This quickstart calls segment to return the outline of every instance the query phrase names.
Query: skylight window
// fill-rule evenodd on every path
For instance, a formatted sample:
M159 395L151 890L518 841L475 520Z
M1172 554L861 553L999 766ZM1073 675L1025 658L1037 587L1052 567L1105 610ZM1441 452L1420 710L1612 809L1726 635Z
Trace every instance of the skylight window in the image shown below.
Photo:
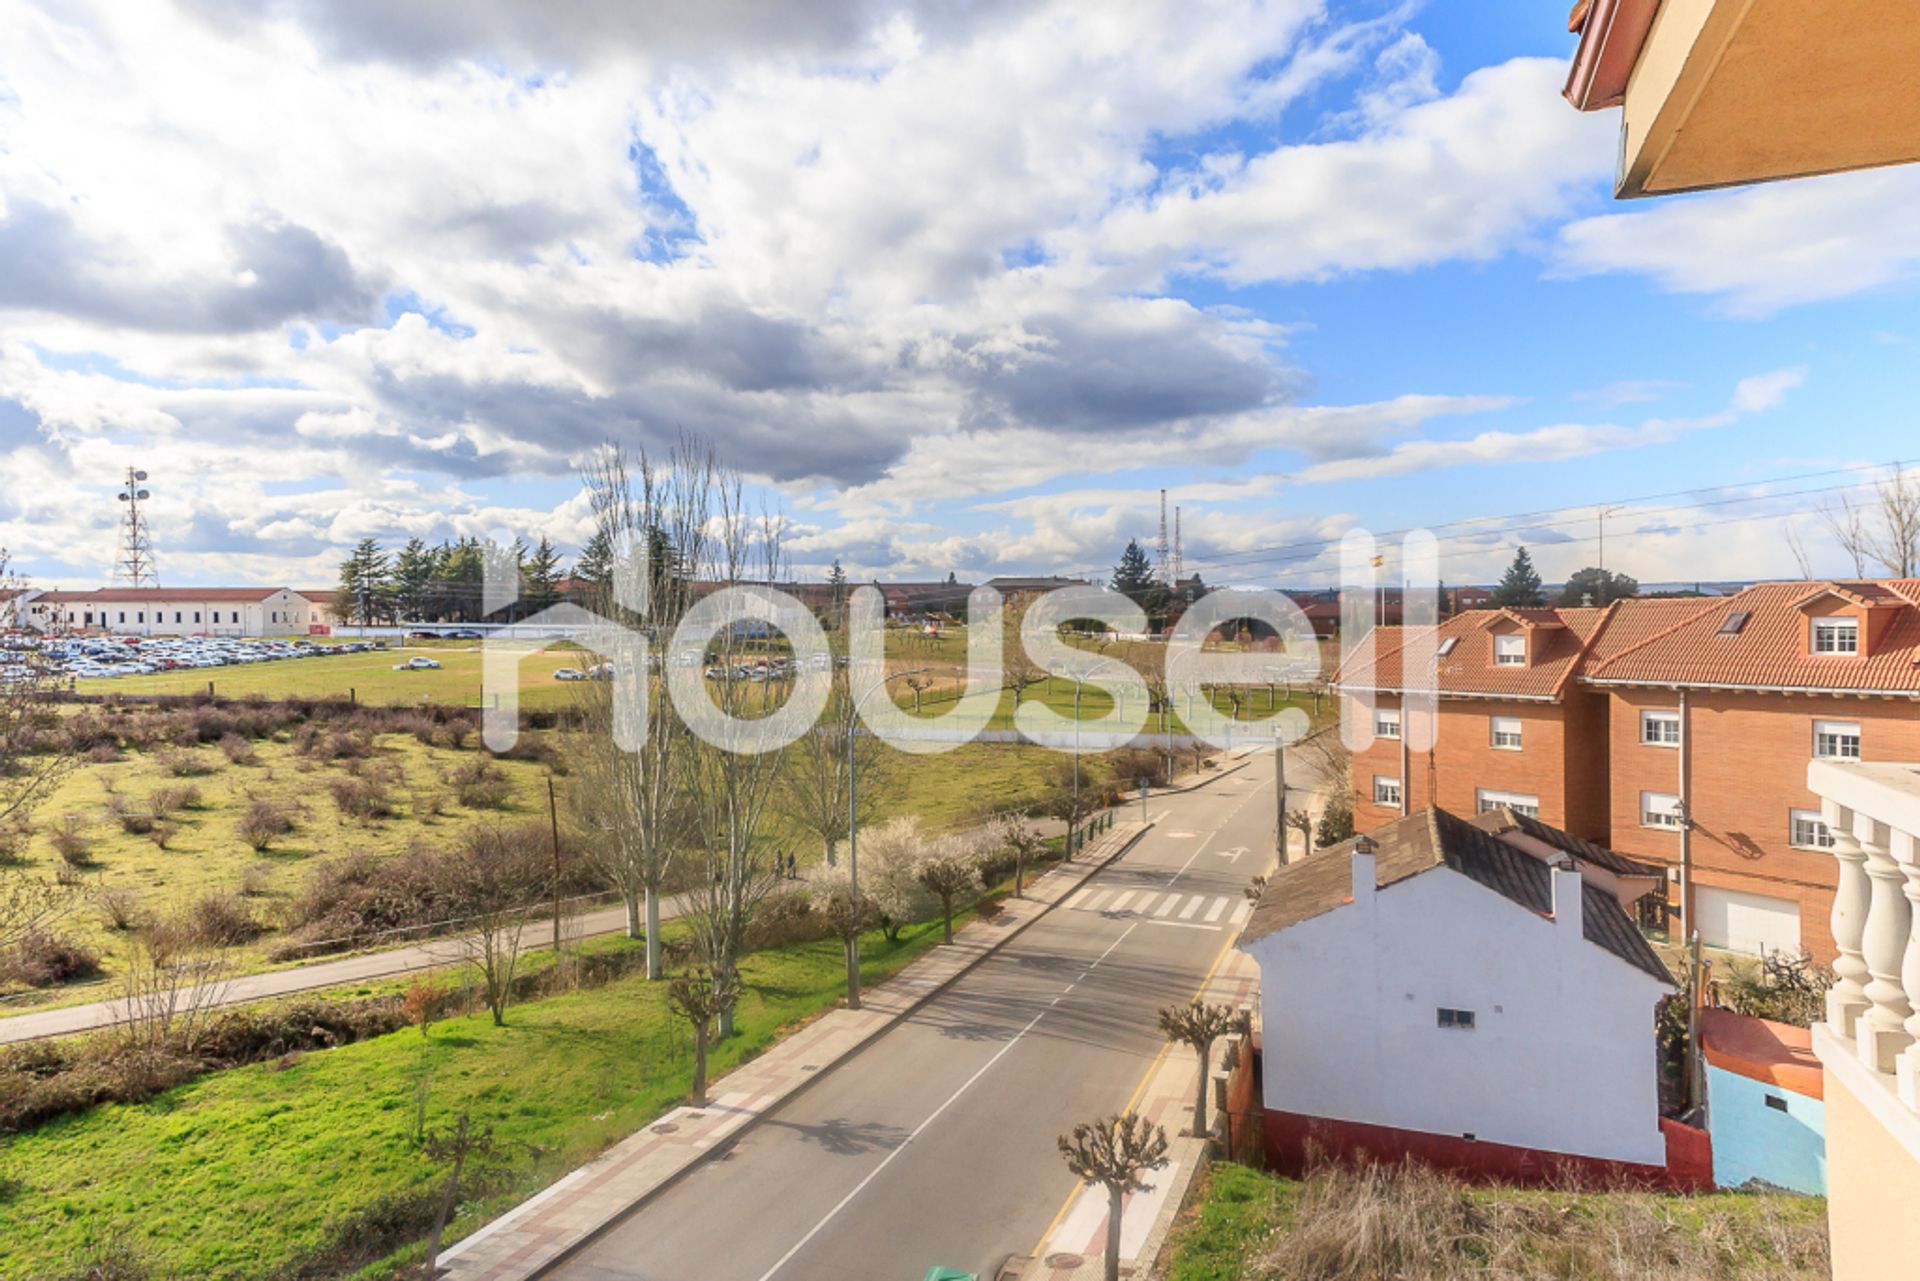
M1718 630L1718 635L1729 636L1739 635L1751 616L1751 612L1747 611L1733 611L1726 616Z
M1457 646L1459 638L1455 636L1448 636L1441 640L1436 650L1437 657L1442 658L1448 657Z

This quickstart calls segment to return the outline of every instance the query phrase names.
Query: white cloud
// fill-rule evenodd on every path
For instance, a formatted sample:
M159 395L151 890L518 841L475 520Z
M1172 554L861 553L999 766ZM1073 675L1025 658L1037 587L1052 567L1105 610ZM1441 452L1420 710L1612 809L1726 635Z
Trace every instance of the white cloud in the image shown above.
M1569 277L1622 272L1645 274L1669 292L1709 296L1738 316L1765 316L1795 305L1849 296L1911 278L1920 261L1920 221L1912 212L1920 202L1920 168L1906 167L1830 176L1676 199L1639 212L1611 214L1575 221L1560 230L1556 256L1558 272Z

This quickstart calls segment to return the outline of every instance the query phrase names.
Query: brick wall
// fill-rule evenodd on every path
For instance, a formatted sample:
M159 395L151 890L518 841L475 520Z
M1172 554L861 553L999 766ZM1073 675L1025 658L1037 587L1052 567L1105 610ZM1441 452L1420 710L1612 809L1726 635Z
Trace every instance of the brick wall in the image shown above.
M1542 821L1590 836L1569 823L1590 824L1605 808L1590 792L1604 783L1604 770L1596 781L1583 776L1578 793L1569 800L1567 712L1561 705L1485 700L1442 700L1433 750L1409 752L1409 806L1414 813L1433 804L1466 817L1476 813L1478 792L1482 789L1538 796ZM1373 804L1374 775L1397 777L1401 772L1400 743L1379 738L1365 751L1353 756L1356 830L1367 831L1400 817L1399 809ZM1523 745L1519 751L1493 748L1491 720L1495 715L1520 720ZM1396 697L1382 694L1380 707L1398 707ZM1604 737L1599 752L1604 759Z

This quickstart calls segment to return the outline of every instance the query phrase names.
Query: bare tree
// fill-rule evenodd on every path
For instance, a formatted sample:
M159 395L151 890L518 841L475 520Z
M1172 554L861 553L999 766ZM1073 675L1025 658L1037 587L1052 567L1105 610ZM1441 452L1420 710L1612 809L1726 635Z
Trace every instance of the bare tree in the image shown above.
M880 928L884 919L882 910L873 898L864 894L856 898L843 886L832 890L818 900L816 906L831 932L842 941L846 962L850 969L856 962L855 945L860 935L869 929Z
M932 673L920 672L907 674L902 679L902 684L912 692L914 701L914 714L919 715L922 709L922 695L936 683Z
M961 854L944 854L931 857L920 865L917 874L920 883L940 900L943 920L943 943L951 943L953 938L952 922L957 898L977 888L979 884L978 866L974 860Z
M1029 864L1036 859L1045 847L1044 839L1036 828L1019 815L1005 817L989 828L988 839L1015 856L1015 869L1014 897L1023 897L1025 872Z
M1148 1190L1142 1174L1166 1166L1167 1139L1163 1129L1136 1113L1126 1112L1075 1126L1071 1133L1058 1138L1058 1146L1074 1174L1085 1181L1101 1185L1107 1190L1109 1203L1104 1261L1104 1281L1118 1281L1122 1210L1127 1192Z
M1790 520L1783 526L1783 533L1791 556L1796 566L1800 580L1811 580L1813 576L1811 556L1806 545L1805 538L1797 521Z
M715 1023L728 1017L738 1001L740 986L737 973L722 974L707 968L695 968L677 975L668 986L669 1009L690 1023L694 1038L694 1063L691 1087L691 1101L696 1106L706 1106L707 1058L711 1034Z
M1231 1007L1221 1004L1209 1004L1196 999L1183 1006L1164 1007L1158 1013L1159 1025L1168 1038L1194 1049L1198 1057L1198 1075L1192 1133L1194 1137L1204 1137L1208 1134L1206 1103L1213 1042L1227 1034L1239 1024L1241 1016Z
M444 1133L424 1136L424 1148L431 1159L451 1164L426 1251L422 1275L429 1281L439 1276L438 1255L443 1234L457 1200L462 1173L467 1161L491 1151L492 1146L492 1127L473 1127L468 1112L463 1111L452 1129Z
M131 939L118 987L123 1014L119 1039L137 1057L152 1057L170 1049L192 1055L209 1014L225 1002L233 976L232 964L216 950L186 945L178 930L160 924Z
M781 810L786 819L820 839L827 865L836 864L838 844L849 835L849 789L857 774L857 787L852 792L862 830L878 814L888 796L887 750L883 740L861 728L847 672L836 673L825 714L817 725L788 748L780 779Z
M465 959L479 974L485 999L495 1026L503 1026L525 935L530 930L528 908L538 902L548 883L545 854L545 836L538 824L507 825L484 823L471 828L452 851L448 869L450 899L463 922L460 944Z
M595 611L645 639L649 657L644 664L637 650L613 658L616 680L584 684L585 733L570 736L576 747L570 798L576 821L593 836L586 844L591 858L627 904L627 936L647 938L647 978L662 978L661 898L676 855L691 844L696 817L681 788L679 777L690 737L663 685L646 666L699 661L699 655L671 654L671 637L695 599L694 569L703 559L714 467L710 454L684 442L662 467L643 452L631 458L615 447L602 450L587 471L586 484L593 498L596 530L617 556L611 579L596 586ZM618 732L621 680L639 682L644 704L626 744Z
M1901 464L1895 463L1889 474L1876 484L1871 498L1858 500L1844 493L1818 508L1819 521L1851 561L1855 577L1866 577L1870 563L1895 577L1908 578L1920 571L1920 477L1907 472ZM1803 552L1796 552L1797 558L1805 560Z
M7 652L4 675L0 675L0 825L25 825L34 807L50 793L73 762L70 754L56 750L50 730L57 724L58 710L54 702L61 685L59 672L38 647ZM26 581L11 571L8 551L0 547L0 613L19 626Z
M677 774L695 821L703 874L691 893L692 904L688 919L703 957L719 983L734 982L747 928L758 906L782 879L771 844L775 799L786 751L770 685L741 677L747 658L758 655L774 628L761 620L727 618L708 641L718 675L694 696L708 697L726 730L719 741L697 733L682 756ZM749 511L737 473L716 474L704 577L721 587L753 592L755 585L783 581L782 523L770 510ZM733 1007L720 1010L719 1033L723 1039L733 1034ZM803 611L794 609L784 624L798 628ZM825 679L825 673L802 673L800 679Z

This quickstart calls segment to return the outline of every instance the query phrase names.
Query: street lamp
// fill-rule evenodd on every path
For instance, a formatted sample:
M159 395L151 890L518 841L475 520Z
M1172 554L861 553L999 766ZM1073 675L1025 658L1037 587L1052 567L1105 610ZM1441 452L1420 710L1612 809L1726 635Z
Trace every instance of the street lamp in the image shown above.
M860 708L869 697L894 679L926 673L930 669L925 667L893 673L882 677L871 685L851 703L846 727L848 776L848 820L849 897L856 910L860 899L857 858L857 761L855 743ZM848 1009L860 1010L859 950L859 935L854 933L848 952L848 972L847 977Z
M1084 682L1105 668L1119 663L1119 658L1107 658L1072 676L1075 684L1074 717L1074 741L1072 787L1073 807L1068 836L1068 857L1072 856L1074 830L1079 820L1080 780L1080 743L1081 693Z

